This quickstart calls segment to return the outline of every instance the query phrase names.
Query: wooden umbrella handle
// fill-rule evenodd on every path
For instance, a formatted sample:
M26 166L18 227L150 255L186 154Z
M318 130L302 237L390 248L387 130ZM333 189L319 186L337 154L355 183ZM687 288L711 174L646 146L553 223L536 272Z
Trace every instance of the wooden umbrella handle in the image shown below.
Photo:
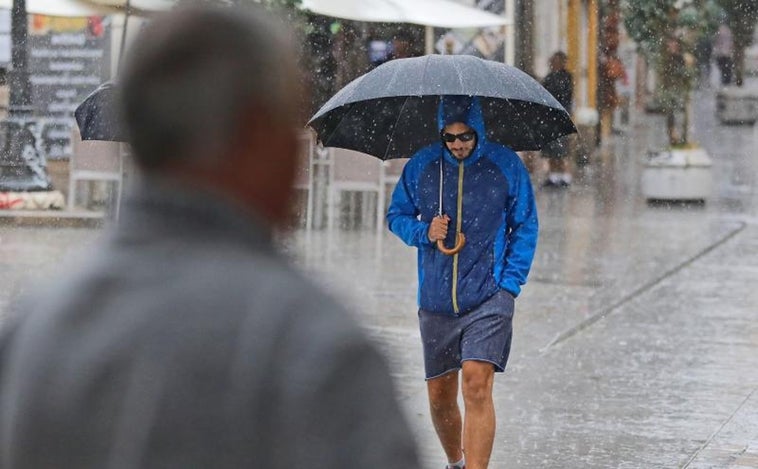
M436 244L438 249L444 254L448 255L452 255L456 254L464 247L466 243L466 239L464 234L459 232L457 235L456 240L454 247L447 249L444 244L444 240L437 240Z

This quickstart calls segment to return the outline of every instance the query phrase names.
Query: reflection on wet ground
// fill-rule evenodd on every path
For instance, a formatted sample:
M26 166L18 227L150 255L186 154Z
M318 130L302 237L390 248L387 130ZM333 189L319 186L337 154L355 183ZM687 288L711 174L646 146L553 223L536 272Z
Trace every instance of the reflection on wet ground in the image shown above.
M75 258L78 251L92 245L100 235L100 231L91 229L39 227L29 226L22 227L6 225L0 225L0 324L14 302L12 300L24 295L32 295L38 288L43 288L50 282L55 282L55 275L66 275L56 271L59 265L66 263L68 258Z

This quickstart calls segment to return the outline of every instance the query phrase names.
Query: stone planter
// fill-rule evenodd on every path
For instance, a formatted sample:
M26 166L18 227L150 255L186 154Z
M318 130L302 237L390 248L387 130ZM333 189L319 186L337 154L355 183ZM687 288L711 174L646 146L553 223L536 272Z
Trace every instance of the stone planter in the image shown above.
M726 87L717 93L716 98L716 116L722 124L731 125L753 125L758 119L758 90L741 87Z
M692 148L690 149L673 149L649 154L642 173L641 187L644 197L649 201L704 201L710 196L712 188L712 180L711 171L712 161L703 148Z

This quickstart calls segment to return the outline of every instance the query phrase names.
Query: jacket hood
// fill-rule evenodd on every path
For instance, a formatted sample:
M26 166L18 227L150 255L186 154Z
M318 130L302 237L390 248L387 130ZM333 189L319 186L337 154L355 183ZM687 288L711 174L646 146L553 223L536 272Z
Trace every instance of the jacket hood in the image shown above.
M464 164L468 164L477 160L481 156L482 150L486 142L486 130L482 110L478 97L459 95L443 96L440 102L438 110L438 128L440 132L447 125L454 122L463 122L477 132L477 143L471 155L464 160ZM443 153L445 157L449 162L457 164L458 160L449 152L443 142Z

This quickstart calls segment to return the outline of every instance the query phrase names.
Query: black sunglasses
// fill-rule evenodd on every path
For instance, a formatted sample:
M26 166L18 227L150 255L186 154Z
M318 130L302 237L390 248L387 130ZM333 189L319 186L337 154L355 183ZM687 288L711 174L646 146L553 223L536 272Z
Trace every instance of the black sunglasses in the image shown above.
M476 132L472 130L458 134L455 134L443 132L441 135L442 140L449 143L453 143L456 139L460 139L463 142L468 142L473 140L476 136Z

